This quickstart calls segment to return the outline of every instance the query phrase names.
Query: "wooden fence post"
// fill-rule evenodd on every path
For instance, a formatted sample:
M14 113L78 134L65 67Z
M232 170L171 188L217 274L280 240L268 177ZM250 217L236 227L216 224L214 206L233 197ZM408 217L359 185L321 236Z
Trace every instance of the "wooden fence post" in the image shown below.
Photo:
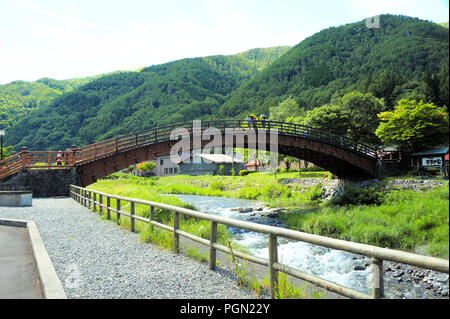
M120 224L120 212L119 214L121 203L120 199L117 199L117 205L116 203L117 213L117 219L116 221L119 226Z
M107 196L107 209L106 207L107 213L107 220L110 220L110 198L111 197Z
M150 208L150 221L153 221L155 218L154 214L155 212L155 208L156 207L152 206Z
M216 250L213 246L214 242L215 244L217 240L217 222L211 221L210 228L210 249L209 264L209 268L210 270L214 270L216 265Z
M269 234L269 269L270 291L270 298L273 299L277 296L276 290L278 290L278 271L273 268L273 264L277 262L278 262L277 240L277 236L272 234Z
M71 151L69 155L69 165L72 166L74 165L76 161L75 157L76 153L76 149L75 145L72 145L71 147Z
M130 230L131 232L135 232L135 222L134 218L135 210L135 204L134 202L130 202L131 207L130 208Z
M22 168L26 167L27 163L27 149L26 147L22 147L21 150L21 164Z
M103 202L103 197L100 193L99 195L99 213L101 217L102 213L102 209L103 210L102 206Z
M173 248L174 254L178 254L179 250L179 235L175 232L179 229L179 225L180 215L178 212L174 211L173 214Z
M372 286L372 295L374 299L378 299L384 297L384 292L383 271L383 260L377 259L379 258L372 257L371 260L371 264Z
M96 200L97 196L96 196L97 194L96 193L92 193L93 201L93 210L95 213L96 209Z

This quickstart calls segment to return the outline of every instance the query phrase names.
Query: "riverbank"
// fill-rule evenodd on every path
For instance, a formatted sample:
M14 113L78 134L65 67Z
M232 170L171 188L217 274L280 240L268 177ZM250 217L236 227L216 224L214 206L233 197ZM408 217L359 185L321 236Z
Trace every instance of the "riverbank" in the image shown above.
M230 197L245 199L256 200L262 202L269 207L299 208L299 205L306 208L320 204L322 193L322 185L314 185L300 192L294 190L279 182L288 179L311 179L315 176L322 176L322 180L331 180L332 174L328 172L303 172L301 175L297 172L281 172L276 174L264 173L253 173L246 176L215 176L207 175L195 176L179 175L163 177L140 178L129 174L116 173L109 176L105 179L99 181L92 186L95 187L108 187L114 183L110 181L120 179L121 184L130 186L137 185L147 186L153 190L161 194L177 194Z
M305 213L300 211L285 213L281 216L288 228L341 239L396 249L414 251L419 247L423 248L421 252L432 256L449 259L449 191L448 182L444 182L442 186L436 185L432 188L425 190L415 189L392 189L386 190L384 186L364 188L351 187L337 194L329 201L313 212Z
M448 181L440 180L425 180L389 179L382 181L375 180L359 182L352 182L330 179L331 175L325 175L325 179L310 179L305 172L300 179L297 171L290 173L277 173L277 178L272 174L254 173L247 176L180 176L142 178L127 174L114 174L107 179L101 180L91 186L97 190L130 197L159 201L178 206L186 205L177 199L162 198L160 194L175 194L229 197L259 201L267 207L286 211L281 217L288 228L336 238L385 247L413 251L418 247L425 247L425 253L433 256L449 259L449 234L448 230L449 210ZM309 213L303 212L310 209Z
M109 193L138 198L161 201L161 198L149 198L142 194L141 189L150 190L159 196L163 193L212 196L251 199L259 208L238 207L234 209L241 215L248 215L248 220L257 220L263 213L274 226L279 226L281 220L284 227L326 236L419 253L448 259L448 201L448 181L390 179L382 181L365 181L354 184L332 179L300 179L295 177L299 173L279 174L276 180L273 175L261 174L253 174L243 177L203 176L172 176L168 178L140 178L129 175L116 175L111 179L101 180L91 187ZM401 292L395 294L395 298L408 298L411 294L420 298L448 297L448 274L446 284L441 284L445 279L436 273L431 276L423 275L419 270L403 265L405 269L401 272L385 270L385 278L393 287L402 281L409 281L414 292L407 293ZM208 238L209 224L198 227L193 224L192 230L201 229L202 238ZM365 263L353 271L368 271ZM421 293L425 288L430 294ZM173 196L165 196L164 201ZM129 192L134 188L134 194ZM189 205L182 201L183 205Z

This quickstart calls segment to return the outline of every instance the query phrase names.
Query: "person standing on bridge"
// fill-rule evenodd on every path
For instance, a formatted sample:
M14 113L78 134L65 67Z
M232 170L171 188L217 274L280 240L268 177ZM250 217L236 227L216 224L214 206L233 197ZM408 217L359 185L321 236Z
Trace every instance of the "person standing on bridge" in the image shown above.
M261 114L260 116L261 120L261 124L263 129L265 128L265 123L267 119L267 115L265 114Z
M252 120L250 115L248 115L245 121L246 121L248 128L251 129L251 124Z
M68 164L69 158L69 153L70 149L67 148L64 152L63 154L64 164L64 165L68 165L69 163Z
M257 130L257 127L256 116L252 114L251 116L250 114L250 117L253 129L256 130Z
M62 165L62 154L60 153L58 153L56 157L57 166L58 165Z

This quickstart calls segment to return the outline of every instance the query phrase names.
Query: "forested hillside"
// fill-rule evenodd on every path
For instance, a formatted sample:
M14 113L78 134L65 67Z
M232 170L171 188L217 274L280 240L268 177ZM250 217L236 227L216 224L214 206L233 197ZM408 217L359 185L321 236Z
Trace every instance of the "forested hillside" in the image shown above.
M42 105L49 103L51 100L65 92L68 92L88 82L88 79L76 79L59 81L47 78L43 78L33 82L16 81L6 84L0 86L0 123L2 129L6 129L33 110Z
M90 82L105 75L99 75L90 77L61 80L57 80L49 78L42 78L36 81L31 82L25 81L16 81L6 84L0 85L0 129L7 129L32 111L44 105L48 104L55 98L63 94L74 90ZM113 72L107 74L119 73Z
M256 75L286 52L291 47L277 47L264 49L256 49L230 56L215 56L199 58L185 59L141 69L139 72L125 72L102 77L54 99L51 103L41 107L15 125L7 136L7 145L13 145L16 150L23 146L38 150L66 148L73 144L79 146L122 134L172 123L188 121L198 118L210 118L216 115L220 106L228 99L228 95L243 83Z
M449 33L447 29L433 23L403 16L381 15L380 20L380 28L367 28L365 21L324 30L302 41L260 74L240 87L220 109L220 117L241 117L248 113L268 113L269 107L274 106L291 96L301 108L310 109L323 105L348 92L354 90L373 93L377 98L384 98L386 106L390 107L402 97L424 99L439 105L448 105L448 79ZM439 87L447 85L446 90Z

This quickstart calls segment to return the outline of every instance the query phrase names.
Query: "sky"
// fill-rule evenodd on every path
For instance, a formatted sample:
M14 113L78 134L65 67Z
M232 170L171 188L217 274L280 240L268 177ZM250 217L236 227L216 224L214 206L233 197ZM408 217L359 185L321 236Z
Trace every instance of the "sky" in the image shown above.
M440 23L449 21L449 1L436 0L234 0L45 0L0 0L0 85L16 80L34 81L43 77L50 77L58 80L90 76L121 70L135 70L145 66L163 63L183 58L221 54L226 55L242 52L250 49L286 45L293 46L310 36L326 28L356 22L381 14L400 14Z

